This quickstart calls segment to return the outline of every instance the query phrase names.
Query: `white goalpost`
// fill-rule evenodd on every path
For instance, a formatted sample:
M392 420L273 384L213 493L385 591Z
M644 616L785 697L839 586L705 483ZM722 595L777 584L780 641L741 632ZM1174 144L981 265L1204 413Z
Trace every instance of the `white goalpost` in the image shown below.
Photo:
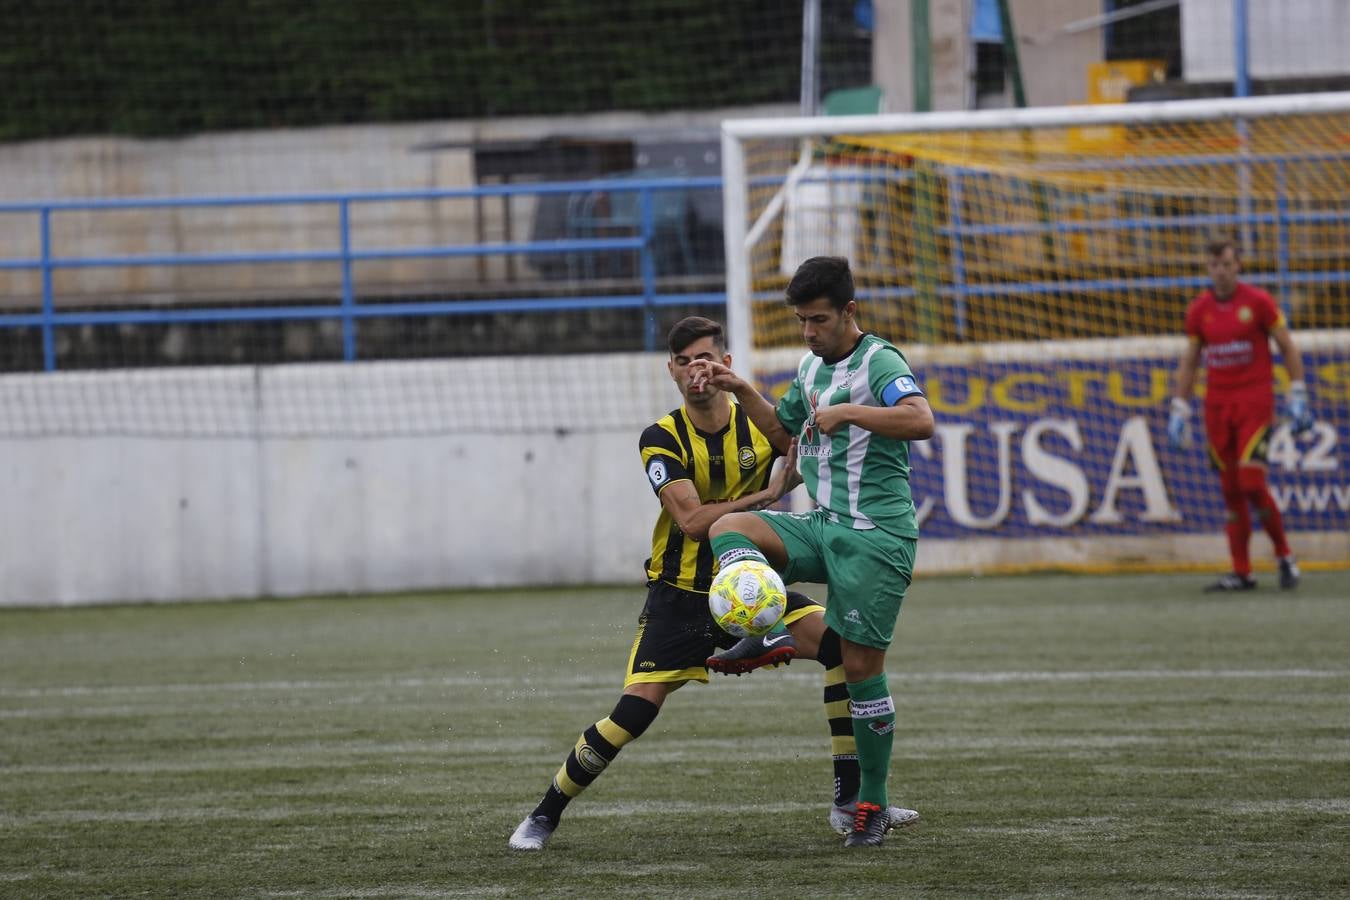
M1207 286L1203 247L1214 237L1232 237L1242 247L1244 279L1270 292L1282 307L1301 348L1319 422L1314 432L1296 437L1276 422L1267 449L1274 492L1305 561L1335 565L1350 556L1350 92L1235 99L897 115L731 120L722 127L729 350L770 395L784 388L804 350L782 291L794 268L808 255L848 255L855 271L863 327L899 344L917 369L940 421L938 437L916 450L913 483L924 526L927 568L976 569L1047 565L1113 569L1155 565L1222 565L1223 503L1202 451L1179 452L1162 441L1163 417L1187 303ZM1252 558L1268 560L1258 527ZM1277 391L1288 375L1277 365Z
M1250 119L1258 117L1350 113L1350 91L1312 94L1082 106L873 115L797 117L725 120L721 129L724 229L727 274L728 324L730 351L740 359L748 359L751 346L750 310L752 293L748 255L765 231L760 221L782 213L784 196L804 173L793 169L754 220L760 227L754 232L750 221L746 142L773 139L806 142L844 135L947 133L1112 126Z

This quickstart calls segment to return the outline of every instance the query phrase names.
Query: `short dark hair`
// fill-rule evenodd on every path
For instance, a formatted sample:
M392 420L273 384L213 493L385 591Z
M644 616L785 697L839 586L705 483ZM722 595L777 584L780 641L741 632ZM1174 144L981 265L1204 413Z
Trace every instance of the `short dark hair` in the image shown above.
M717 321L699 316L690 316L681 320L674 325L668 335L668 346L670 354L674 356L702 337L712 336L719 351L725 352L725 338L723 326Z
M851 301L855 299L855 287L848 261L842 257L820 256L811 258L799 266L786 289L786 303L792 306L809 303L823 296L828 298L834 309L841 310Z
M1240 257L1240 251L1235 240L1225 237L1216 237L1209 240L1206 245L1206 249L1210 257L1219 257L1227 250L1231 249L1235 257Z

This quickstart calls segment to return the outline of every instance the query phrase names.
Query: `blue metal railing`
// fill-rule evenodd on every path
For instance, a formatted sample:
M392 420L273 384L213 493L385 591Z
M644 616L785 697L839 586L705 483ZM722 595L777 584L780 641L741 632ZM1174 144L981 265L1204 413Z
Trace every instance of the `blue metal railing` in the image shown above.
M659 346L656 311L664 307L726 303L723 292L662 293L659 289L656 252L660 192L721 190L720 177L622 178L432 190L175 198L131 198L0 203L0 214L38 214L38 257L0 259L0 270L40 271L41 303L36 312L0 314L0 328L33 327L41 330L43 362L48 371L57 368L55 330L68 326L336 319L341 322L343 359L357 359L357 325L363 318L617 309L639 309L645 312L644 343L648 350ZM1350 271L1294 271L1291 258L1290 227L1305 224L1350 223L1350 210L1304 211L1291 208L1286 166L1309 155L1262 156L1261 163L1274 166L1276 195L1274 211L1169 217L1148 215L983 224L969 222L964 215L963 183L986 177L986 172L954 166L943 169L947 181L946 222L937 230L953 247L950 279L937 287L938 295L949 300L957 338L964 336L970 300L989 296L1050 294L1145 288L1203 288L1205 277L1148 277L983 284L969 282L963 241L978 237L1045 234L1066 235L1109 232L1143 234L1165 229L1201 229L1255 225L1274 226L1277 271L1247 275L1248 280L1282 289L1298 284L1350 283ZM283 206L332 206L337 213L338 237L336 249L287 252L61 256L53 246L53 217L67 212ZM600 193L635 195L636 221L629 214L623 220L635 233L627 235L453 245L356 248L352 240L352 210L356 204ZM157 267L311 262L337 263L341 284L336 304L65 312L57 309L53 275L56 271L110 267ZM454 258L542 254L610 254L637 253L638 294L364 303L359 298L353 272L354 263L371 260ZM866 172L845 168L826 181L906 181L906 171ZM915 291L907 286L860 290L860 298L909 299ZM755 187L780 185L780 176L752 178ZM1097 164L1101 169L1126 164L1116 159ZM1237 157L1214 157L1211 162L1238 162ZM753 299L777 300L777 294ZM1157 159L1130 162L1158 164Z
M725 303L724 293L659 293L653 252L656 232L654 193L721 188L720 177L676 177L652 179L612 179L411 191L175 198L131 198L0 203L0 214L38 214L40 255L36 258L0 259L0 270L33 270L41 272L41 305L37 313L0 314L0 327L40 327L45 370L57 368L55 332L58 327L121 324L158 324L319 319L339 319L342 325L343 359L350 361L357 358L356 323L366 317L578 310L600 308L641 308L646 312L645 343L649 350L657 346L656 310L665 306ZM353 204L567 194L581 191L637 194L640 219L637 235L519 242L356 249L352 243L351 211ZM108 256L58 256L52 245L52 217L63 212L126 210L283 206L334 206L338 216L338 247L334 250L284 252L148 254ZM637 294L555 298L541 297L483 301L437 301L364 304L358 299L352 264L368 260L447 258L519 255L638 252L641 292ZM156 267L327 262L340 264L340 298L337 304L244 308L213 308L63 312L57 309L53 273L62 270L114 267Z

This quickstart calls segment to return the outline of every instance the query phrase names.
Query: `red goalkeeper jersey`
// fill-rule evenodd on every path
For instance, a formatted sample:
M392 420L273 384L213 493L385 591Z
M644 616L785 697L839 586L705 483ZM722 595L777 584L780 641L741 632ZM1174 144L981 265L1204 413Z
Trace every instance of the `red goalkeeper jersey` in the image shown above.
M1258 288L1239 282L1228 301L1219 301L1209 289L1191 302L1186 315L1185 330L1188 335L1202 344L1207 375L1207 398L1217 395L1252 394L1273 394L1272 357L1269 338L1271 331L1285 324L1283 317L1271 296Z

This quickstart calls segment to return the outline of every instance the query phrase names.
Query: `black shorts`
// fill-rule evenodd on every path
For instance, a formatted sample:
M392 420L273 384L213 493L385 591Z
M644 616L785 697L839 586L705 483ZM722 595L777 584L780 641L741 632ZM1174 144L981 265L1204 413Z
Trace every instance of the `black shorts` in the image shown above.
M738 640L717 626L709 613L707 593L686 591L658 581L650 584L630 654L624 686L639 683L680 683L691 680L708 682L705 660L718 649L732 646Z
M630 654L624 687L637 683L664 683L677 684L692 680L706 683L709 679L705 660L717 650L732 646L739 640L716 625L709 610L707 594L680 589L663 582L649 583L649 589ZM824 612L823 608L804 595L789 590L786 622L790 623L814 612Z

